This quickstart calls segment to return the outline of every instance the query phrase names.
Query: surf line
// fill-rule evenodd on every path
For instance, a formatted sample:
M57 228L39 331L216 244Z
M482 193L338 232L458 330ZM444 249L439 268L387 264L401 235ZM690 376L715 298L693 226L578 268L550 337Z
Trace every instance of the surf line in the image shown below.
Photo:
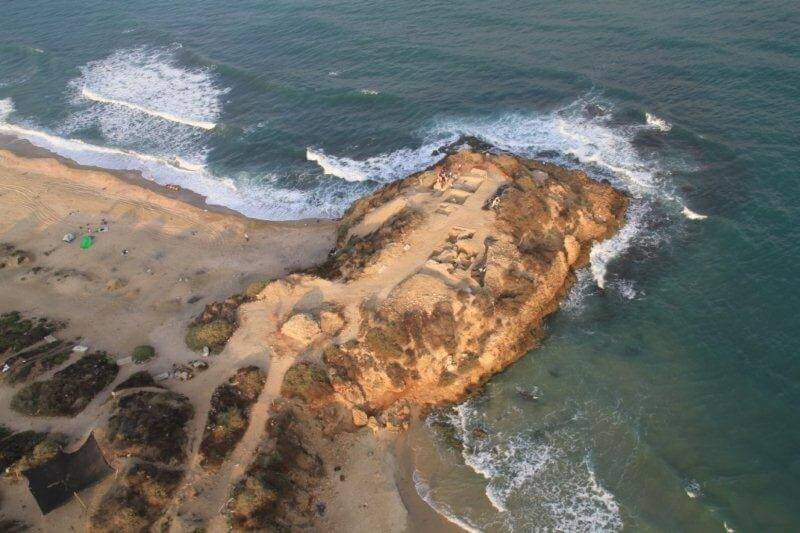
M85 87L81 88L81 95L90 100L106 104L129 108L143 113L170 121L206 130L213 130L217 125L213 122L194 120L185 118L168 113L150 109L134 103L105 97L98 94Z
M91 154L99 154L105 156L121 157L127 160L136 160L168 166L183 172L194 173L204 172L204 167L184 160L178 157L166 158L145 154L130 150L94 145L78 139L63 138L40 131L25 128L2 121L3 117L0 113L0 133L5 133L29 141L34 145L75 161L80 164L92 165L91 161L87 162L73 152L81 152ZM111 170L131 170L130 166L107 166ZM143 170L137 167L133 168L137 170Z

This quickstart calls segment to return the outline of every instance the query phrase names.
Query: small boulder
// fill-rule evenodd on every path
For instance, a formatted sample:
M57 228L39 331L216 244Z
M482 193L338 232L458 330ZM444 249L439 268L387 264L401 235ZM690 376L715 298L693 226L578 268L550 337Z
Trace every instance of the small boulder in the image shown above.
M483 428L477 427L472 430L472 436L478 439L482 439L487 438L488 434Z
M377 420L374 416L370 416L367 421L367 425L375 434L379 431L381 426Z
M298 313L289 318L281 327L281 333L288 337L301 342L307 344L316 336L321 332L319 325L313 317L305 313Z
M353 424L357 427L362 427L367 425L368 421L368 417L365 412L357 408L352 408L352 414Z
M483 246L479 243L473 240L461 240L456 243L457 248L459 252L465 254L469 257L474 257L478 255L482 250Z
M445 263L450 264L455 262L457 258L456 252L451 249L446 249L441 251L436 258L436 261L440 263Z
M323 311L320 315L320 327L323 333L330 336L335 336L341 331L344 326L344 321L340 314L332 311Z
M548 177L549 177L547 173L540 170L535 170L531 173L531 177L534 183L539 187L544 185Z

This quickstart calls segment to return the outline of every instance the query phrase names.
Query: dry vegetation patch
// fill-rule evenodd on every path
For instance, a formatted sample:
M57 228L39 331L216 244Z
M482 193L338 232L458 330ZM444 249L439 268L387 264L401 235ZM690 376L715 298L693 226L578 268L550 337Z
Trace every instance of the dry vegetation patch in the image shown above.
M106 438L111 448L118 457L134 456L144 460L163 463L170 466L175 466L182 463L185 457L185 447L187 439L185 424L193 415L193 408L185 396L171 392L139 391L121 397L116 400L116 409L109 421Z
M323 475L322 461L316 454L307 448L302 436L302 425L309 422L299 420L291 405L283 405L276 408L267 425L267 436L243 478L234 486L228 508L230 526L235 531L287 531L312 525L308 519L312 511L313 498L308 491L314 480Z
M183 471L163 468L149 463L137 463L130 468L121 481L104 496L98 508L91 518L91 531L123 533L148 531L151 525L159 518L170 501L183 476Z
M203 466L217 466L223 462L243 436L248 426L251 407L258 398L266 381L266 374L261 368L250 366L238 370L226 383L221 385L214 391L211 401L211 406L200 449Z
M57 372L48 380L31 383L16 393L11 401L11 407L21 413L33 416L73 416L82 411L91 400L116 377L118 369L117 363L104 352L96 352L84 356L76 362Z

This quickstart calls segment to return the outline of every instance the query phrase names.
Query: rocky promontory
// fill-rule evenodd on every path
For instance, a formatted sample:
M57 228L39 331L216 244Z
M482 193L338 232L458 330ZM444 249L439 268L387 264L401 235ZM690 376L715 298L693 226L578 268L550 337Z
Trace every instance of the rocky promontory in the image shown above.
M587 263L591 245L614 234L623 223L628 198L607 184L591 180L582 172L503 154L462 150L424 171L391 184L354 203L339 222L336 247L324 265L266 283L251 301L238 308L238 327L225 350L243 352L256 345L269 347L270 355L289 369L283 381L286 400L275 408L282 420L281 435L291 434L310 455L323 454L320 434L332 439L339 433L368 425L376 432L403 429L415 409L459 400L535 346L545 317L554 311L575 278L574 271ZM299 510L280 509L270 500L268 515L279 525ZM247 523L247 510L234 508L238 523ZM293 412L296 428L288 430L287 410ZM307 472L301 476L306 485L310 478Z

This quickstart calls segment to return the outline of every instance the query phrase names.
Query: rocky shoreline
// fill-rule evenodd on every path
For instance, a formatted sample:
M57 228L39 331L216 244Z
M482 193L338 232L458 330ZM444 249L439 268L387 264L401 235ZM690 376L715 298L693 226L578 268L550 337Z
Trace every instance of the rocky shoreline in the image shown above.
M421 410L461 400L534 347L541 337L543 320L555 310L575 279L574 271L587 263L592 244L611 237L623 225L628 201L624 194L579 172L474 146L463 151L447 146L446 157L430 168L393 183L355 202L337 223L334 247L322 263L253 283L229 298L205 304L202 312L184 323L185 359L202 357L208 370L182 383L154 381L140 372L156 373L158 358L139 365L139 378L106 406L96 406L96 414L81 433L95 429L106 457L122 475L92 499L90 524L94 530L188 529L235 530L311 528L402 531L410 525L393 480L391 444ZM41 345L39 338L28 345L9 346L1 357L13 367ZM167 432L146 431L160 405L176 412ZM104 386L132 378L127 368L105 380L73 409L80 412ZM366 494L381 512L363 513ZM157 456L156 450L171 450L169 457Z

